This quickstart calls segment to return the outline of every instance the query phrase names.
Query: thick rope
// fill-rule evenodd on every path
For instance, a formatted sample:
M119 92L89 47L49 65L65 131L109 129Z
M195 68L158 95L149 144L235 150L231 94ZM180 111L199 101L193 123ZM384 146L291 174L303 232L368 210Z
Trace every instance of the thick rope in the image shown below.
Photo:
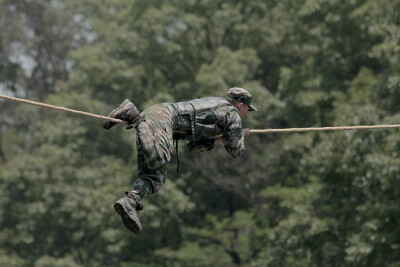
M353 130L378 129L400 128L399 124L394 125L372 125L350 126L326 127L300 128L274 129L251 129L250 132L253 133L282 133L299 132L322 131L330 131ZM71 109L38 102L28 100L9 96L4 95L0 94L0 98L20 102L52 109L73 113L99 119L112 121L113 122L123 124L127 124L127 122L125 121L109 117L81 111Z
M281 133L296 132L300 132L321 131L332 131L351 130L355 130L376 129L381 129L396 128L400 128L400 125L364 125L360 126L348 126L328 127L324 127L302 128L297 128L275 129L251 129L250 132L253 133Z
M19 98L4 95L0 94L0 98L29 104L43 107L58 110L72 113L91 117L104 120L108 120L116 123L127 124L127 122L122 120L117 119L106 116L99 115L87 112L80 111L67 108L63 107L56 106L48 104L37 102Z

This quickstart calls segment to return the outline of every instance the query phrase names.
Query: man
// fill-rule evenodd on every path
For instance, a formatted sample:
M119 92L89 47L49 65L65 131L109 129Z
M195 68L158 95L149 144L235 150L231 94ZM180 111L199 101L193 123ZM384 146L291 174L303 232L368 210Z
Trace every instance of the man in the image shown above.
M135 182L131 192L126 192L126 197L119 199L114 205L116 212L120 215L125 226L136 235L142 231L142 226L135 212L144 208L140 203L145 196L156 193L165 183L167 172L166 165L170 160L173 149L173 141L178 139L190 141L187 146L190 152L199 152L211 150L217 142L222 141L227 152L234 158L242 155L245 149L244 140L250 133L249 129L242 129L241 119L245 117L249 111L257 110L252 104L252 96L246 89L235 87L228 90L226 98L218 97L209 97L197 99L186 102L157 104L140 113L133 103L126 99L121 105L110 113L110 117L127 121L129 125L126 129L136 128L137 134L138 178ZM117 123L107 121L103 124L105 129L109 129Z

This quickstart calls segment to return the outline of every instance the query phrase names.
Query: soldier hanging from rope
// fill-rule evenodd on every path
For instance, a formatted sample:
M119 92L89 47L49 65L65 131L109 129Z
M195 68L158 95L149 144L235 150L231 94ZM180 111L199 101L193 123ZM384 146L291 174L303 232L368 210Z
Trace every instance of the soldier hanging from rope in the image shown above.
M252 104L252 96L246 89L236 87L228 90L226 98L218 97L206 97L185 102L157 104L140 113L134 104L127 99L122 102L120 106L111 112L109 117L127 121L129 125L126 129L136 128L137 138L138 178L133 185L133 190L128 193L114 204L115 211L120 215L124 224L132 233L139 234L143 230L136 211L144 209L140 202L149 194L155 194L165 183L167 175L166 165L170 160L173 149L173 140L189 140L187 146L190 152L199 152L211 150L217 142L222 141L227 152L234 158L242 155L245 149L244 140L250 133L249 129L242 129L241 119L245 117L249 111L257 110ZM109 129L117 123L107 120L104 124L104 129Z

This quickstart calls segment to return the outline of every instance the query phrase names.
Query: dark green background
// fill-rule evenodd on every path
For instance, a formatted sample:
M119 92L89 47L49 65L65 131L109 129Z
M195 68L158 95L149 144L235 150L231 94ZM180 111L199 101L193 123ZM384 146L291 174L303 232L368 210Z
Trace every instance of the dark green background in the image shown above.
M133 236L123 225L113 209L113 203L129 189L136 176L135 132L119 126L105 132L99 120L2 100L0 104L0 266L236 266L400 266L400 140L399 129L293 134L253 134L246 141L245 157L232 160L221 144L212 151L197 155L188 154L184 146L180 146L181 172L176 174L176 158L171 161L167 183L159 193L146 199L140 216L145 230L140 236ZM0 93L105 115L127 97L142 110L155 103L181 101L204 96L224 96L228 88L235 86L246 88L254 94L254 104L259 110L245 118L243 126L253 129L352 125L395 124L400 123L400 0L252 0L248 1L106 0L0 0Z

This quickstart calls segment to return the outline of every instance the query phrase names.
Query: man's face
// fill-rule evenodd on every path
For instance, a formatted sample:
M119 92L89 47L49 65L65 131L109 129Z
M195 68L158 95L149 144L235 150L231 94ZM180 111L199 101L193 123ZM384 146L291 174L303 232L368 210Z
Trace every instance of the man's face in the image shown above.
M241 103L239 105L238 111L240 118L244 118L247 114L249 110L249 106L247 104Z

